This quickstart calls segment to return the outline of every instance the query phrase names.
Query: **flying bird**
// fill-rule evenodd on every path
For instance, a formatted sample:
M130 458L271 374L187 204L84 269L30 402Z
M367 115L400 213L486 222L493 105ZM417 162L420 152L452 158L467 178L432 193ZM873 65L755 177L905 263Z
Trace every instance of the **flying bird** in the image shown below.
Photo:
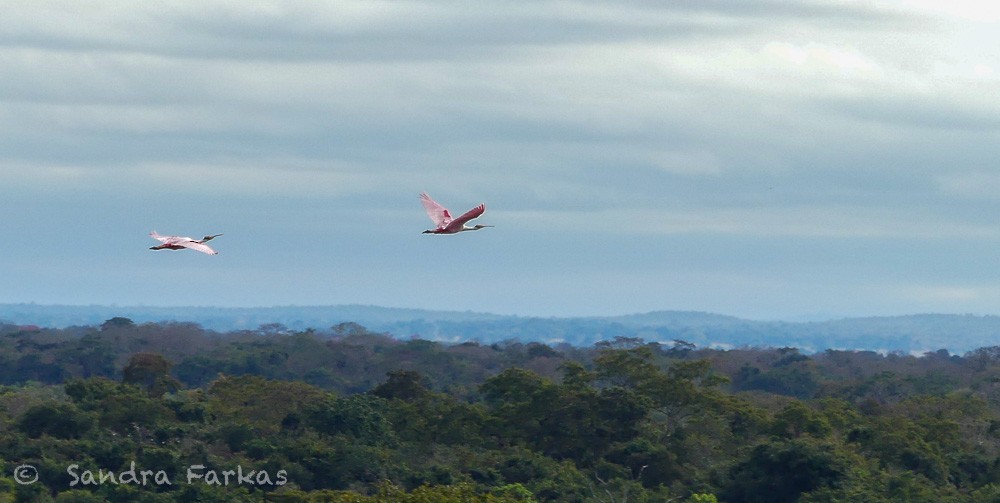
M420 193L420 199L428 215L435 224L436 228L423 231L423 233L440 234L453 234L464 231L478 230L487 227L493 227L493 225L486 225L478 224L471 227L464 224L482 215L485 211L485 204L481 204L463 214L457 218L453 219L448 209L436 202L426 193Z
M165 249L178 250L187 248L211 255L216 255L219 253L203 243L222 235L223 234L207 235L200 240L195 240L189 237L173 236L165 236L159 235L156 231L150 232L151 237L161 242L162 244L149 248L152 250L160 250Z

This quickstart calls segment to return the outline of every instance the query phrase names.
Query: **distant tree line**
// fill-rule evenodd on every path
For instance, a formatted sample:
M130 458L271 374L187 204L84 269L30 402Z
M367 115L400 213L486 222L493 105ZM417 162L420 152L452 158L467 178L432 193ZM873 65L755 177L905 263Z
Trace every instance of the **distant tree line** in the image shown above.
M0 501L114 502L235 501L326 502L898 502L1000 502L1000 347L983 348L958 356L942 350L918 356L832 350L808 356L793 348L703 349L683 340L662 344L622 335L587 348L523 342L443 344L419 339L399 340L348 322L325 330L292 331L276 324L249 331L218 333L185 323L138 324L116 317L98 326L61 329L0 325ZM34 468L38 482L24 485L19 468Z

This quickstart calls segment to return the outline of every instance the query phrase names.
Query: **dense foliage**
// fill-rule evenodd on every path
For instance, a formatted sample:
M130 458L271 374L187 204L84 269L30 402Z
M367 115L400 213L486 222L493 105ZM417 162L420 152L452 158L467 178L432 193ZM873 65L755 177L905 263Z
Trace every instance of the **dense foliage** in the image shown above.
M88 501L479 502L989 502L1000 501L1000 347L985 348L960 356L940 351L919 356L837 351L808 355L791 348L700 349L682 341L660 344L620 337L586 348L514 342L446 345L418 339L402 341L348 323L320 331L294 332L274 324L252 331L220 334L189 324L136 324L118 317L101 325L58 330L0 324L0 501Z

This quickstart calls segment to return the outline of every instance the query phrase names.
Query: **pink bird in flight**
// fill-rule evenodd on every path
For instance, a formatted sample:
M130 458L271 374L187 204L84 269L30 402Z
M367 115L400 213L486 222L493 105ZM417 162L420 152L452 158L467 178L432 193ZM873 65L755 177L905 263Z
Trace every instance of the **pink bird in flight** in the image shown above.
M430 218L435 224L436 228L423 231L423 233L440 234L453 234L464 231L478 230L487 227L494 227L491 225L484 225L478 224L471 227L464 224L482 215L485 211L485 204L481 204L463 214L457 218L453 219L448 209L436 202L426 193L420 193L421 202Z
M159 235L156 231L150 232L151 237L163 243L149 248L152 250L158 250L167 249L171 250L190 249L211 255L216 255L219 253L203 243L222 235L223 234L209 235L205 236L200 240L195 240L189 237L173 236L165 236Z

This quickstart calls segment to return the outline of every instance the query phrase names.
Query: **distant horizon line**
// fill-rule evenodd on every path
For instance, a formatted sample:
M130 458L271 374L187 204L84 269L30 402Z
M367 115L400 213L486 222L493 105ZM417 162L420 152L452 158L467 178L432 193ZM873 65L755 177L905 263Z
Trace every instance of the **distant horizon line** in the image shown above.
M533 319L608 319L666 313L684 313L724 317L756 322L791 323L818 323L859 319L881 319L904 318L927 316L962 316L986 318L1000 317L1000 314L983 313L933 312L911 312L899 314L883 314L855 315L833 314L824 315L816 314L803 314L780 317L754 317L724 313L716 311L688 309L661 309L614 314L582 315L535 315L515 314L476 310L440 309L416 307L405 307L355 303L341 304L283 304L261 305L170 305L98 303L81 304L59 303L43 303L32 301L25 302L0 302L0 306L29 306L49 308L161 309L165 310L202 309L243 310L296 309L363 308L403 311L418 311L438 313L483 315L501 317Z

